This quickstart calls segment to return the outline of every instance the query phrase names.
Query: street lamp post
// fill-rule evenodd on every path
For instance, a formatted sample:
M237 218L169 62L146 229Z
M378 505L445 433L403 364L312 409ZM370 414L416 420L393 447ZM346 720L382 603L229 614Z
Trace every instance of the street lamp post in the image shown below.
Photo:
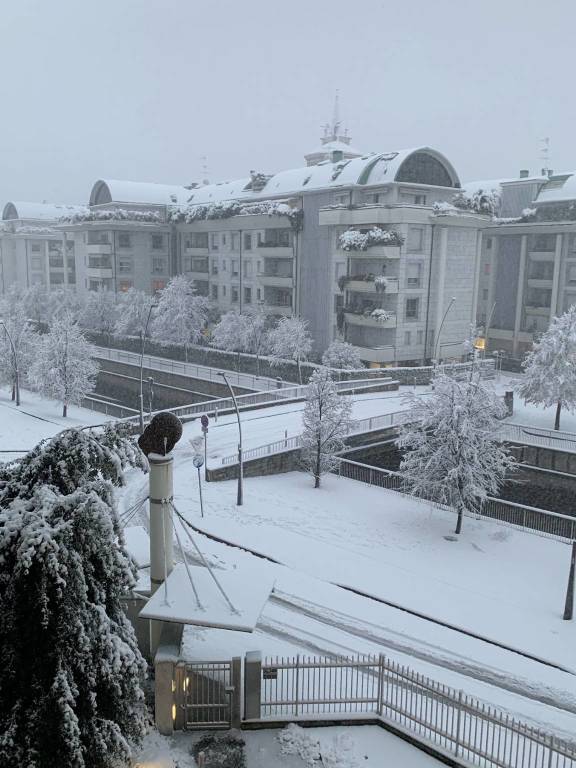
M153 417L152 416L153 404L153 398L154 394L153 390L154 380L152 376L148 376L147 379L149 387L148 393L149 405L148 412L149 410L149 418Z
M242 449L242 435L240 414L235 395L226 375L224 372L218 372L218 375L223 378L227 385L233 401L237 417L239 434L238 454L239 464L238 479L237 498L237 505L239 506L243 505L243 472Z
M9 341L13 355L14 363L15 388L16 404L18 406L20 406L19 374L19 368L18 357L14 343L10 333L4 320L0 320L0 322Z
M441 334L445 321L450 310L456 300L456 297L452 297L442 319L438 332L435 346L434 351L434 360L437 361L437 357L439 345Z
M152 310L156 308L156 304L152 303L149 308L147 317L142 337L140 361L139 392L139 421L140 431L144 432L144 407L143 384L143 364L145 348L145 341Z

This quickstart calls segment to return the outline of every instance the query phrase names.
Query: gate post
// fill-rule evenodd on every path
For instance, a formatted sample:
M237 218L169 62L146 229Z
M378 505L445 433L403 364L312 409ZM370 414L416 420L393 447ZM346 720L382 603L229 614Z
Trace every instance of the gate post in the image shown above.
M231 693L230 710L230 723L232 728L239 729L241 726L241 667L241 657L233 657L231 667L231 682L233 689Z
M255 719L260 719L261 715L261 691L262 669L262 659L260 651L254 651L245 653L244 686L244 717L246 720Z

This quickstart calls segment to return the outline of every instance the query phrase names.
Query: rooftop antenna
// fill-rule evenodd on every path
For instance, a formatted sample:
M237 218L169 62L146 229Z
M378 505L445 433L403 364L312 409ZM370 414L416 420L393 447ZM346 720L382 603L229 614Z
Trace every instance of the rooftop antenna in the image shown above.
M201 156L202 166L203 185L207 185L211 182L209 182L208 173L208 168L207 157L208 156L205 155Z
M551 172L550 165L550 137L545 137L540 140L542 145L541 149L540 158L542 161L542 176L549 176Z
M339 99L339 89L336 89L333 113L332 126L333 133L335 137L337 136L339 129L341 121L340 122Z

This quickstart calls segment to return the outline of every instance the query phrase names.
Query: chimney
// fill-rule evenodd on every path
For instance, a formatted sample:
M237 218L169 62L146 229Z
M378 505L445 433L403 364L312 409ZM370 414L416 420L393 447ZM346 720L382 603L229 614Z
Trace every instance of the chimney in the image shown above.
M520 179L528 178L529 176L529 170L527 169L521 169L519 175Z
M343 160L343 151L341 150L333 150L331 159L333 164L334 163L339 162Z

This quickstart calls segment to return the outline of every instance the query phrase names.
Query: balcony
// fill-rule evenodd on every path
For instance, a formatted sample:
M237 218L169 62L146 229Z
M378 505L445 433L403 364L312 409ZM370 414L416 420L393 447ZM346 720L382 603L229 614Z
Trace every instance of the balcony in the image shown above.
M339 256L361 259L399 259L401 255L401 245L375 245L363 250L345 250L341 248L336 249Z
M344 315L346 323L356 326L385 329L396 328L397 322L396 314L391 314L390 318L383 321L376 318L369 314L357 314L357 313L345 310Z
M88 243L87 248L89 255L110 255L112 252L112 247L110 243L102 243L92 244Z
M551 289L553 284L552 278L529 277L527 282L530 288L542 288Z
M265 312L272 314L286 316L290 317L293 314L291 305L277 305L266 302L262 305Z
M88 267L87 272L88 278L99 279L111 279L113 276L113 271L111 267Z
M549 317L551 311L550 307L532 306L526 305L524 308L525 313L528 315L538 316L545 317Z
M375 279L364 279L360 276L355 280L353 275L352 278L345 284L345 290L365 293L378 294L374 280ZM398 294L399 288L399 282L398 278L386 278L386 284L385 289L380 293L387 295L393 295Z
M259 256L266 258L293 258L294 253L291 245L286 246L284 245L275 245L271 243L262 242L264 243L257 245L256 254Z
M529 257L531 261L545 261L550 262L554 261L555 255L554 250L550 251L529 251Z
M285 288L292 288L293 284L293 277L290 275L270 273L265 272L259 275L259 280L262 285L267 286Z
M208 270L200 270L194 269L189 271L185 271L184 274L192 280L208 282Z
M378 347L365 347L354 345L362 360L368 362L376 362L380 363L387 362L394 362L396 358L396 349L393 345Z
M208 247L197 247L185 246L184 251L185 255L190 256L197 256L204 257L208 256L209 252Z

